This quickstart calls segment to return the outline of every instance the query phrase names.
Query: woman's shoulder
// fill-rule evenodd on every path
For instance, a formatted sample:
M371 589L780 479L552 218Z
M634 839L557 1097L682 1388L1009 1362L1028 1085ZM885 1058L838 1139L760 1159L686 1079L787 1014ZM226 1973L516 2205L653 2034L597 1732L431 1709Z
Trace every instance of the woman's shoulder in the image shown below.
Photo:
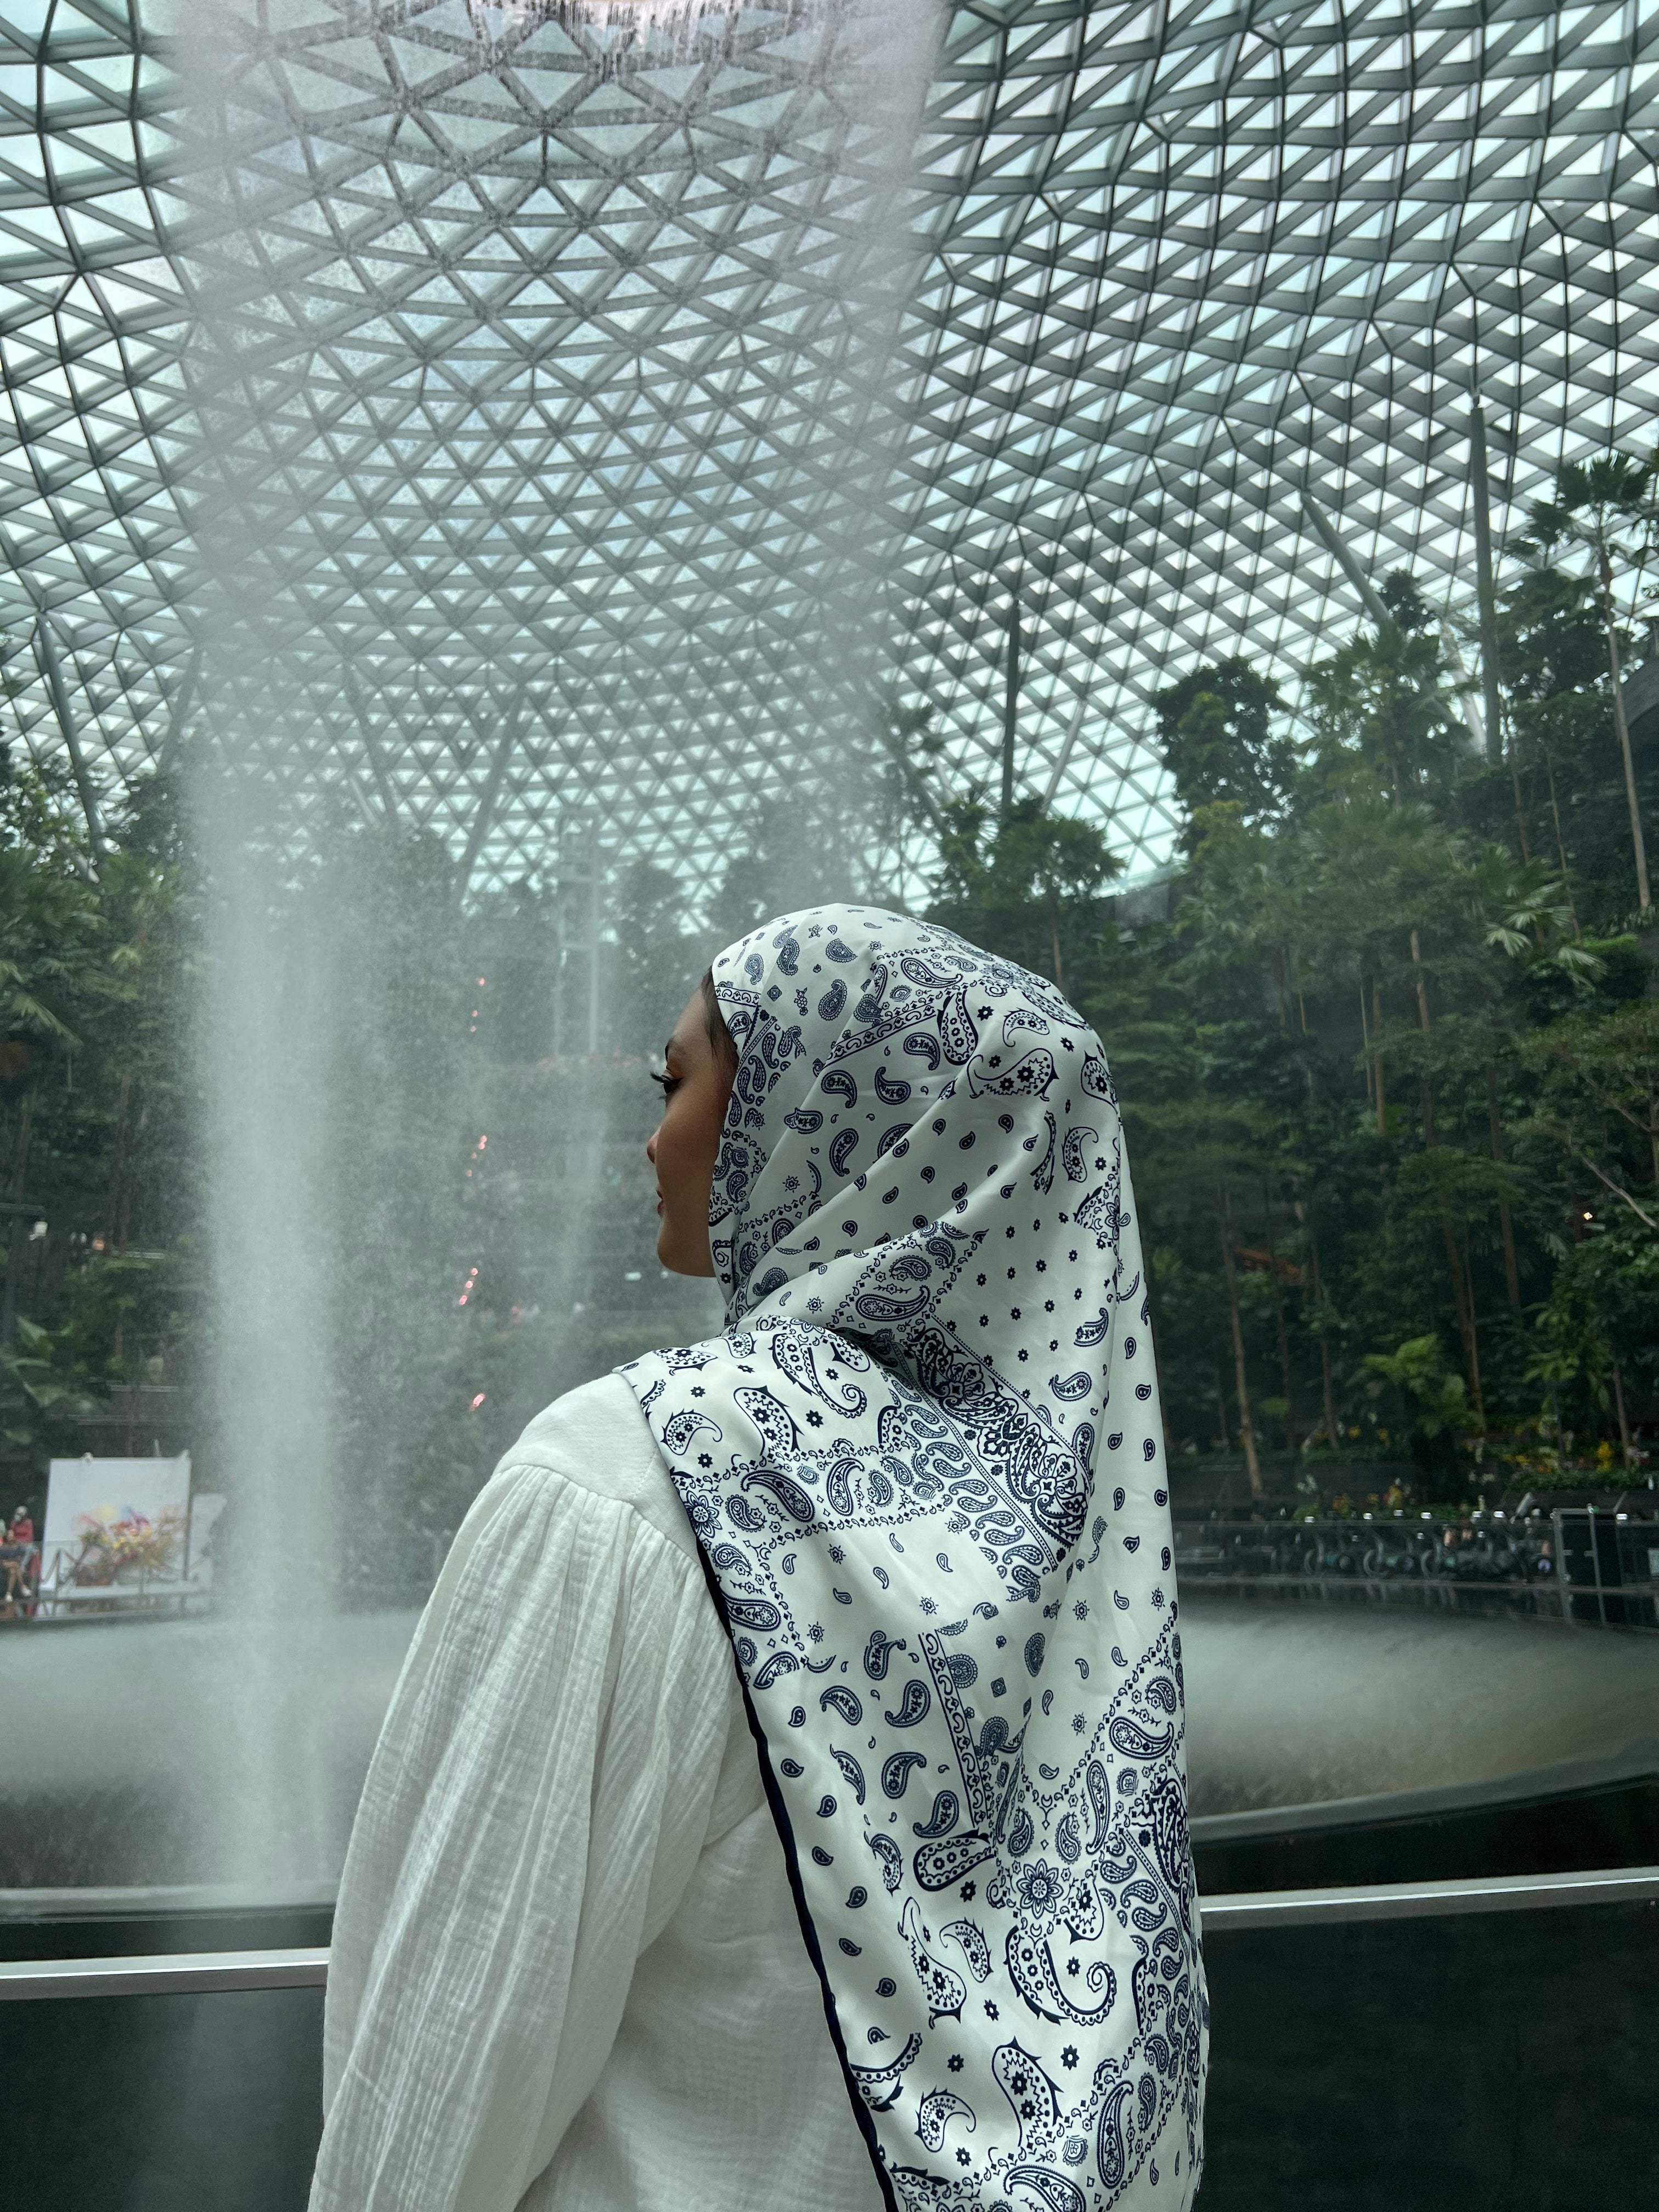
M497 1476L539 1470L597 1496L628 1506L694 1559L697 1550L683 1507L635 1394L621 1375L612 1371L564 1394L536 1415L498 1465Z

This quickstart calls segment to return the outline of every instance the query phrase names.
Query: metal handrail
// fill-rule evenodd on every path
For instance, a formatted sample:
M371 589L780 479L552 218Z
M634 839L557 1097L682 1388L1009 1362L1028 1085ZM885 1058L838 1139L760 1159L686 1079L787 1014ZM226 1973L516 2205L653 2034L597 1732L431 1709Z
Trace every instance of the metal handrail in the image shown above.
M324 1986L326 1981L330 1951L318 1948L9 1961L0 1961L0 2001L82 1997L103 1997Z
M1235 1893L1200 1901L1202 1927L1206 1934L1237 1932L1251 1929L1437 1917L1466 1913L1531 1910L1659 1899L1659 1865L1545 1875L1468 1878L1340 1887Z
M1230 1894L1200 1901L1206 1935L1311 1925L1659 1900L1659 1865L1540 1875L1509 1876ZM326 1984L329 1951L325 1948L0 1962L0 2002L320 1987Z

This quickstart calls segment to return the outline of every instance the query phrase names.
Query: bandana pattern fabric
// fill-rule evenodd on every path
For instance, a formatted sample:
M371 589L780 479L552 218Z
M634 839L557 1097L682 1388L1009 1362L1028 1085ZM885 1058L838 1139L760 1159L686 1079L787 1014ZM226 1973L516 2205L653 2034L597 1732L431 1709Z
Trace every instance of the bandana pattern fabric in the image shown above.
M739 1061L714 1177L710 1236L728 1310L724 1335L624 1367L684 1501L725 1616L828 2013L887 2201L906 2211L1017 2204L1043 2212L1188 2205L1199 2179L1208 2020L1186 1808L1182 1677L1161 1425L1139 1243L1115 1097L1098 1040L1053 985L933 927L872 909L829 907L773 921L720 955L713 975Z

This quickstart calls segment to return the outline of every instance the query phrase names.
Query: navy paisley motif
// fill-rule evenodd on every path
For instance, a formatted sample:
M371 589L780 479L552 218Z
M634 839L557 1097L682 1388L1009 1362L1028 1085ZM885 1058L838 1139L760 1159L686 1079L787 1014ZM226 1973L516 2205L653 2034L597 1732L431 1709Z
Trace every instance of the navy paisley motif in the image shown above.
M850 2069L859 2090L872 2110L882 2111L890 2108L900 2091L902 2074L912 2064L923 2045L921 2033L913 2033L906 2041L896 2057L885 2067L878 2069L854 2066Z
M894 1753L883 1765L881 1780L884 1793L890 1799L897 1800L903 1796L911 1772L917 1767L925 1768L927 1763L925 1755L911 1751Z
M922 1680L914 1677L905 1684L898 1711L884 1711L883 1717L890 1727L908 1729L916 1726L927 1717L932 1705L932 1693Z
M946 1001L939 1017L939 1035L945 1058L957 1066L964 1066L972 1057L978 1043L978 1033L968 1012L966 993L960 993Z
M995 1838L981 1833L964 1832L944 1841L929 1843L915 1852L913 1863L917 1881L929 1893L950 1887L995 1854Z
M816 1510L812 1501L800 1486L787 1477L774 1470L761 1468L746 1474L743 1479L744 1488L760 1488L774 1496L781 1508L799 1524L809 1524L816 1518Z
M963 1918L945 1924L940 1932L944 1937L955 1942L963 1952L975 1982L981 1984L988 1979L992 1970L991 1954L982 1930L972 1921Z
M870 1850L875 1854L881 1867L884 1886L890 1894L896 1892L902 1881L902 1856L897 1847L887 1835L878 1833L870 1836L867 1839Z
M1067 1130L1062 1149L1062 1165L1068 1182L1081 1182L1086 1180L1088 1170L1085 1155L1100 1142L1099 1131L1087 1125L1077 1125Z
M913 1823L913 1832L920 1838L933 1839L949 1834L957 1824L960 1815L959 1802L954 1791L945 1790L936 1794L930 1815L925 1823Z
M726 1607L728 1620L736 1626L763 1633L776 1629L781 1623L781 1614L776 1607L763 1600L739 1597L727 1597Z
M1115 1176L1087 1194L1076 1208L1075 1221L1096 1238L1097 1249L1103 1251L1113 1249L1123 1221L1117 1201Z
M708 1433L715 1443L720 1440L720 1431L715 1423L700 1412L690 1411L673 1415L665 1425L665 1439L675 1451L684 1451L700 1432Z
M1085 1058L1081 1078L1081 1087L1085 1096L1103 1101L1115 1108L1118 1102L1104 1059L1089 1053Z
M1043 1118L1046 1129L1046 1146L1042 1158L1034 1169L1032 1175L1033 1188L1046 1195L1053 1188L1057 1136L1057 1128L1054 1115L1045 1110ZM1024 1141L1026 1146L1035 1147L1036 1137L1035 1133Z
M1011 1980L1030 2011L1054 2023L1062 2020L1085 2026L1102 2019L1116 2001L1116 1978L1109 1963L1098 1960L1092 1961L1082 1977L1091 1990L1104 1988L1105 1994L1097 2007L1085 2010L1074 2005L1061 1989L1050 1950L1040 1936L1018 1928L1011 1931L1007 1940L1007 1962Z
M861 1765L851 1753L839 1749L832 1749L832 1755L848 1786L854 1792L855 1802L861 1807L866 1802L866 1789Z
M1053 1055L1042 1048L1036 1048L1005 1070L993 1065L1000 1056L994 1055L991 1061L975 1060L968 1069L968 1087L969 1097L987 1095L1000 1097L1045 1097L1059 1077Z
M1128 1757L1141 1760L1153 1760L1166 1757L1172 1745L1173 1729L1167 1727L1155 1735L1125 1715L1114 1717L1109 1727L1109 1738L1115 1748Z
M970 2131L976 2124L973 2109L964 2100L946 2090L933 2090L923 2097L918 2107L916 2133L926 2148L935 2154L944 2148L947 2128L952 2119L962 2118Z
M959 2021L967 1996L967 1984L957 1972L927 1948L927 1933L915 1898L906 1899L900 1925L910 1950L914 1970L926 2001L930 2029L943 2016Z
M1010 2192L1018 2186L1024 2189L1036 2197L1046 2212L1085 2212L1085 2200L1080 2190L1066 2177L1048 2167L1031 2166L1015 2166L1008 2171L1006 2186Z

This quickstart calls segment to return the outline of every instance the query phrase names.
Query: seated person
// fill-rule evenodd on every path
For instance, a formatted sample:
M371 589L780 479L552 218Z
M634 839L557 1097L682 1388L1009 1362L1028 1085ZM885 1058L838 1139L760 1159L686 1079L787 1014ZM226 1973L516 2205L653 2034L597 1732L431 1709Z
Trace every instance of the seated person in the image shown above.
M28 1578L28 1567L34 1551L34 1531L33 1519L24 1506L20 1505L14 1512L0 1547L0 1596L13 1601L25 1592Z

